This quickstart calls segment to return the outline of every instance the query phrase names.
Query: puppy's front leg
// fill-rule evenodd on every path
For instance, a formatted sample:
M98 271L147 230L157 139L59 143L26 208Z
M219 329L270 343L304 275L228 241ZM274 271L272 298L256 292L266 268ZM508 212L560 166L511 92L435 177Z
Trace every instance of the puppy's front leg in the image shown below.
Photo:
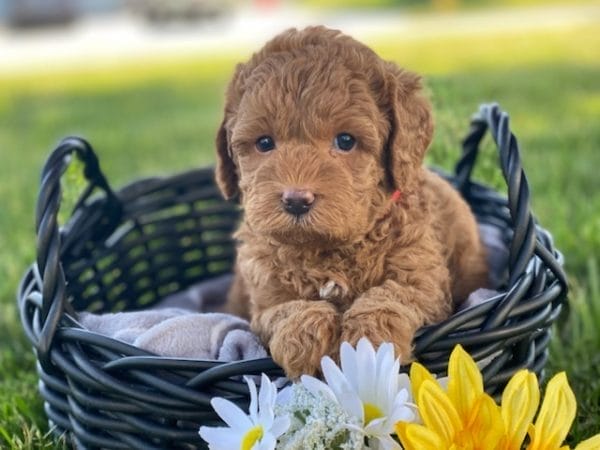
M335 356L338 350L341 318L334 306L325 301L294 300L268 307L260 311L255 311L251 324L254 331L269 348L273 359L284 369L288 377L296 379L303 374L309 374L314 375L318 373L322 356L326 355Z
M451 302L448 283L424 283L419 286L402 284L392 280L386 280L382 285L371 288L354 301L352 305L343 315L342 331L341 340L354 344L363 336L367 337L376 347L385 342L393 342L395 349L395 354L401 358L402 363L410 362L412 358L412 341L417 330L424 325L437 322L449 315Z

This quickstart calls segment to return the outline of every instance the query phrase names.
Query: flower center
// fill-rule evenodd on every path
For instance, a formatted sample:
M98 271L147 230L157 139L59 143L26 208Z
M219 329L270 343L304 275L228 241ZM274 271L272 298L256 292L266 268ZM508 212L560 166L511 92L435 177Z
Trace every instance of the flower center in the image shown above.
M240 450L251 450L255 443L261 440L263 436L263 428L261 425L257 425L246 432L242 439Z
M384 417L384 415L380 408L375 405L371 403L363 403L364 420L364 424L367 425L373 420Z

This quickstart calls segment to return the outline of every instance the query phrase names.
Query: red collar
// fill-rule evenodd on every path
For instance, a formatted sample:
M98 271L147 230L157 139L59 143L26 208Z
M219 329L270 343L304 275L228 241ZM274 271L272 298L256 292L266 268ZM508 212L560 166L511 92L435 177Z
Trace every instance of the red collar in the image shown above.
M391 196L391 198L392 202L397 203L399 203L402 198L402 194L401 191L397 190L395 190Z

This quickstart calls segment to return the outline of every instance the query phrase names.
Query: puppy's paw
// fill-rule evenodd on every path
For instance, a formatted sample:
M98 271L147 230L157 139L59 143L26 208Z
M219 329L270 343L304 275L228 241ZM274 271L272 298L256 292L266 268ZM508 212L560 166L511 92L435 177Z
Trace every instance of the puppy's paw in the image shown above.
M299 378L302 374L315 375L319 373L321 359L325 354L336 358L339 351L340 317L336 310L330 303L316 301L311 302L310 306L287 317L276 329L270 342L269 347L272 357L285 371L287 376L294 380Z
M381 343L390 342L394 345L395 352L395 356L400 358L402 365L413 360L412 347L412 340L414 335L409 322L404 320L398 315L388 310L382 310L374 309L363 311L350 309L343 315L341 338L341 342L346 341L354 346L362 337L366 337L373 345L377 349Z

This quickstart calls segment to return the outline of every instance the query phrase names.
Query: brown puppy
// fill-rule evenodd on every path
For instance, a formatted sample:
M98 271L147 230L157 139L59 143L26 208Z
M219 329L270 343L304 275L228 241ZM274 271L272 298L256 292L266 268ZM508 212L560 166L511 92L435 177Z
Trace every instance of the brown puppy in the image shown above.
M217 138L217 183L227 199L238 195L246 215L235 237L239 240L236 281L230 294L229 311L250 317L252 326L290 377L317 372L323 354L335 355L342 340L354 343L364 335L376 345L390 340L405 362L411 358L411 344L416 330L450 316L454 304L487 281L486 262L475 221L467 205L449 184L421 166L432 135L433 126L429 104L420 94L420 77L381 59L367 47L340 32L316 26L301 31L289 30L274 38L246 63L238 66L227 92L224 119Z

